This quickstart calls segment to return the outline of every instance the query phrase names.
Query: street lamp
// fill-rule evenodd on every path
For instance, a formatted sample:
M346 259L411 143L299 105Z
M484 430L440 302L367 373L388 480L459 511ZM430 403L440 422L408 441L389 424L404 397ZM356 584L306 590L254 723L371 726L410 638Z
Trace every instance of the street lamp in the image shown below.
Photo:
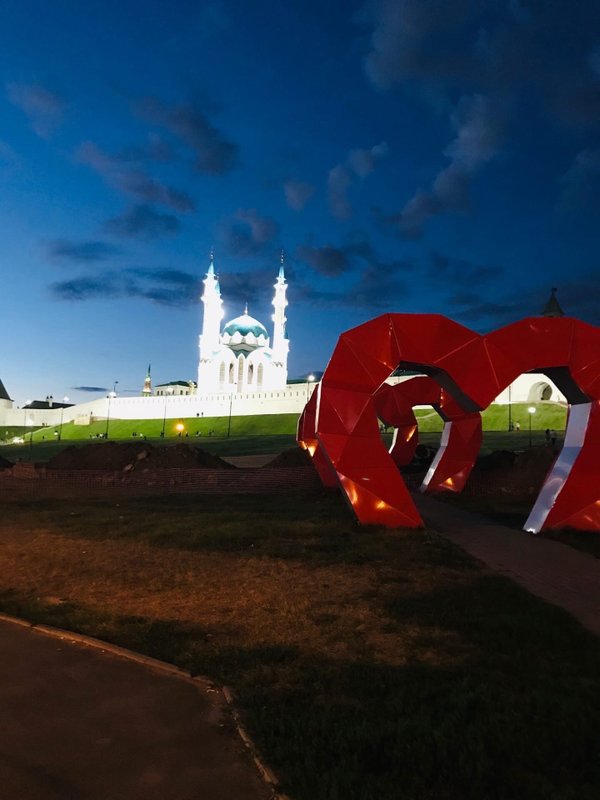
M161 438L165 437L166 420L167 408L167 400L168 396L172 395L174 390L173 387L166 387L164 395L165 399L164 406L163 425L162 427Z
M108 399L107 420L106 422L105 439L108 440L109 429L110 415L111 399L116 398L116 385L118 385L119 381L114 381L113 386L113 390L107 395Z
M58 440L61 441L62 439L63 417L64 419L64 404L61 410L61 416L59 430ZM69 401L69 397L64 395L63 399L63 403L68 403Z
M533 447L532 446L532 416L536 413L536 409L534 406L530 406L527 410L528 410L529 420L529 448Z
M314 374L309 374L307 377L307 387L306 396L308 402L309 397L310 385L315 381L315 377Z
M234 391L230 392L229 412L228 419L228 426L227 435L228 439L230 436L231 424L232 408L233 396L233 392Z
M184 429L184 426L182 422L178 422L176 426L176 430L178 431L178 435L180 438Z

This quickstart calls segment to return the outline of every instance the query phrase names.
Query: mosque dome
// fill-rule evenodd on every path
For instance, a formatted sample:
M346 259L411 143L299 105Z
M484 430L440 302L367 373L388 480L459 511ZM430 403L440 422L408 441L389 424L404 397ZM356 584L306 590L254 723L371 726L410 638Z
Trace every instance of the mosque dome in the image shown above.
M246 312L240 316L235 318L227 323L223 329L223 333L233 337L238 332L242 338L252 333L256 338L262 336L268 339L268 333L265 326Z

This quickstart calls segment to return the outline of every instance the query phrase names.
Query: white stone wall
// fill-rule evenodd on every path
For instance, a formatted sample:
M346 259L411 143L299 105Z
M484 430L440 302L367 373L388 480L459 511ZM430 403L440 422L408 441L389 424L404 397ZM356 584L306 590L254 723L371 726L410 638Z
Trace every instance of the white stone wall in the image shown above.
M64 409L63 422L74 422L84 425L92 419L105 419L109 413L111 419L150 419L203 417L246 416L268 414L300 414L316 384L288 384L285 389L270 391L231 394L225 393L207 395L197 394L185 396L147 397L118 397L110 399L104 397ZM544 387L549 387L551 394L545 399L566 403L566 399L544 374L525 374L516 379L510 390L510 402L541 402ZM59 425L61 421L61 409L36 410L15 408L6 401L0 401L0 426L25 426ZM509 389L499 395L495 402L501 404L509 403Z

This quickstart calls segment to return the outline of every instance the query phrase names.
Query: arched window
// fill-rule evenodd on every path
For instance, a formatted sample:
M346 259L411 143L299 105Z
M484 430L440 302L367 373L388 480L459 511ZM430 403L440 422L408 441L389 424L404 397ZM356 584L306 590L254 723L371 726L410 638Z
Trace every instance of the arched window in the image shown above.
M248 375L247 382L249 385L253 383L253 378L254 366L250 363L248 370Z
M224 384L225 380L225 371L226 367L225 362L222 362L220 366L219 377L219 382L221 385Z
M262 387L263 381L263 365L259 363L257 371L257 385L258 387Z
M237 391L241 393L243 385L243 380L244 360L243 356L240 356L238 362L238 380Z
M234 366L232 362L229 367L229 383L232 384L234 383Z

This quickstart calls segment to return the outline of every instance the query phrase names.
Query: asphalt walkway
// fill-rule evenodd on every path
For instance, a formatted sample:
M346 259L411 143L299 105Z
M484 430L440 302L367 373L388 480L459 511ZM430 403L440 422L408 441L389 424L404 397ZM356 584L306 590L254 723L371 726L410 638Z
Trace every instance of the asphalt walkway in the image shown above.
M413 497L426 525L441 533L494 570L506 575L537 596L568 611L593 633L600 634L600 559L540 535L533 535L497 524L482 516L459 509L454 506L416 492Z
M0 797L4 800L202 800L265 800L271 795L224 709L222 695L204 684L186 680L66 639L58 639L33 630L0 620Z

